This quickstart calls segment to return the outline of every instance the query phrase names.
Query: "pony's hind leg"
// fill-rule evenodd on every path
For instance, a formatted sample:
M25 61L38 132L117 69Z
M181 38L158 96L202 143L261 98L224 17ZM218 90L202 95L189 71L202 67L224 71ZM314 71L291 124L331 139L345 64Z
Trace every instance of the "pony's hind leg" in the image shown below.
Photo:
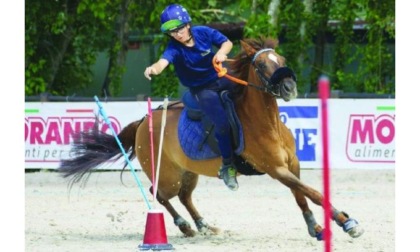
M194 221L199 232L205 234L209 231L213 234L217 234L221 231L217 228L211 226L205 222L203 217L199 214L192 201L192 193L196 186L198 181L198 175L194 173L186 171L182 177L182 181L180 190L178 195L180 202L184 205Z

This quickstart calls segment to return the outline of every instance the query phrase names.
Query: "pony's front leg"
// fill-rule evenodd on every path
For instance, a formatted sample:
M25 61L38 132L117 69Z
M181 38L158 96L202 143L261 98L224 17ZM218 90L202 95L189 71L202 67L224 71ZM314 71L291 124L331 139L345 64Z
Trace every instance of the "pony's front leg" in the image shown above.
M317 205L322 206L323 197L321 193L310 187L301 182L297 176L296 176L286 168L280 168L269 172L269 175L274 178L279 180L281 182L299 195L301 193L306 197L310 199L313 203ZM351 218L346 214L337 210L331 206L333 216L331 216L334 221L347 233L352 237L357 238L364 233L363 227L362 229L359 224L355 219ZM307 215L305 218L310 234L312 235L314 230L315 231L317 239L319 235L322 240L322 232L318 232L317 230L316 222L311 213L304 211ZM313 225L315 227L312 229Z
M348 233L352 238L356 238L360 236L364 233L364 229L358 224L357 220L351 218L344 212L340 212L333 208L333 214L332 218L338 226L342 227L344 232ZM310 210L303 213L304 218L308 228L309 233L312 237L316 237L318 241L324 239L324 230L316 221L314 217L312 212Z
M344 232L348 233L351 237L356 238L360 236L364 233L364 229L360 226L357 220L353 218L350 218L348 214L344 212L340 212L333 208L333 219L336 223L338 226L342 227Z
M311 237L316 237L318 241L319 240L323 240L323 229L316 221L312 212L312 211L309 210L309 211L303 213L303 216L308 228L308 231Z

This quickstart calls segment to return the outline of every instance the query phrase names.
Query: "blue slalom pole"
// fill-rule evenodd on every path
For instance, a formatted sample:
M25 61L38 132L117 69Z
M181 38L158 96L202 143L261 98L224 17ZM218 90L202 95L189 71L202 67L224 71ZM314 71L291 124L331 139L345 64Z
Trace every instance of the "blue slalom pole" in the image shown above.
M110 121L97 96L93 96L99 108L99 112L104 119L105 121L108 125L120 148L121 152L122 152L125 159L129 166L131 171L144 198L149 210L151 209L151 206L144 191L142 184L140 180L135 172L134 168L131 163L118 137L118 136L114 130Z

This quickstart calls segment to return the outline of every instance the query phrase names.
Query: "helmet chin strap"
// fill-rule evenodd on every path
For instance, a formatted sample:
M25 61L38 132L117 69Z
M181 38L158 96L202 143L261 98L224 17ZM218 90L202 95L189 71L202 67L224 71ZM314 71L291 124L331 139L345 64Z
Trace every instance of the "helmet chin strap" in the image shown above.
M192 39L193 37L192 38L191 26L188 27L188 32L190 36L184 43L185 44L189 43ZM189 23L188 25L190 25Z
M189 43L192 39L193 38L191 34L190 33L190 37L183 43L185 44Z

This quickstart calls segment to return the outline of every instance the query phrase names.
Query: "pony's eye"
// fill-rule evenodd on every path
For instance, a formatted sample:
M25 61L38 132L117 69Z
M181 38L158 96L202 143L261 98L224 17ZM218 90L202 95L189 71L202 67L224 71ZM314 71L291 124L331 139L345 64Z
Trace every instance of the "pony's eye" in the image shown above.
M266 67L265 63L261 62L263 63L259 63L258 66L258 67L260 70L264 70Z

